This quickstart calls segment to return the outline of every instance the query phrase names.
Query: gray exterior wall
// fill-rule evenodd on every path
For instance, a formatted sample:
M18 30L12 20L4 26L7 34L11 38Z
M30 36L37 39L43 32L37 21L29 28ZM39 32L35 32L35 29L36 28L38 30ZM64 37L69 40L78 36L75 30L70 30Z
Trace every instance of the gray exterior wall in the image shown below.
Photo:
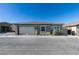
M32 24L31 25L28 25L28 24L18 24L18 25L15 25L13 26L13 30L16 32L16 34L21 34L21 32L19 32L20 30L19 29L20 29L20 27L27 27L28 28L28 27L34 27L34 30L33 30L34 33L33 35L37 35L40 34L40 35L50 35L50 31L46 31L46 27L48 27L49 26L50 27L50 30L52 29L53 30L54 28L51 27L56 27L56 29L55 29L57 31L57 29L59 27L59 31L63 29L62 25L60 25L59 24L57 25L57 24L56 25L49 25L49 24L46 24L44 25L44 24L43 25L38 25L36 24L36 25L32 25ZM41 31L41 27L45 27L45 31ZM23 29L24 30L24 29ZM19 32L19 33L18 32ZM38 33L39 32L39 33Z

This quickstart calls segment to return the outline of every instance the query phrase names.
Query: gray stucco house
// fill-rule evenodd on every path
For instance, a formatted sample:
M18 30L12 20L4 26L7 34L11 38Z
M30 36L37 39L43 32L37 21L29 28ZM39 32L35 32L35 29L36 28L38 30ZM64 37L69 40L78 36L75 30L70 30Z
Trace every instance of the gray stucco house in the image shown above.
M27 23L16 23L11 25L12 29L13 32L14 30L17 35L51 35L55 33L53 32L60 31L63 29L63 23L54 23L40 22L29 22Z
M0 22L0 33L12 32L11 31L11 26L10 28L11 24L10 23L4 22Z

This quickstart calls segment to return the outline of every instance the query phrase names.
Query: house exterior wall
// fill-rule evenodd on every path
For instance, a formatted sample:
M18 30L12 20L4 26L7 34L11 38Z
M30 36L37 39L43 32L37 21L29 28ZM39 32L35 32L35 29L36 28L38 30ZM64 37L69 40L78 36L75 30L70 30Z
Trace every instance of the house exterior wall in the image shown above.
M77 34L77 28L78 27L74 26L72 27L72 31L76 32L74 33Z
M39 31L40 29L40 35L50 35L50 33L51 32L47 31L47 27L52 27L49 25L42 25L38 26L40 27ZM45 26L45 31L41 31L43 26L44 28ZM50 30L50 29L49 28L49 30Z
M55 26L51 26L52 30L55 31L59 31L63 29L61 25L57 25Z
M79 25L77 26L76 27L77 35L79 35Z
M75 32L75 35L77 35L77 26L70 26L72 27L68 26L70 27L64 27L68 30L70 30Z
M20 30L20 27L34 27L34 31L33 29L34 35L38 35L38 31L40 35L50 35L50 31L47 31L47 27L51 27L50 28L49 30L53 30L58 31L62 30L62 25L34 25L30 24L32 25L24 24L19 25L21 24L17 25L15 25L14 24L13 29L16 33L17 35L18 33L18 26ZM45 27L45 31L41 31L41 27ZM37 27L38 27L38 28L37 29ZM24 30L24 29L23 28L23 30Z

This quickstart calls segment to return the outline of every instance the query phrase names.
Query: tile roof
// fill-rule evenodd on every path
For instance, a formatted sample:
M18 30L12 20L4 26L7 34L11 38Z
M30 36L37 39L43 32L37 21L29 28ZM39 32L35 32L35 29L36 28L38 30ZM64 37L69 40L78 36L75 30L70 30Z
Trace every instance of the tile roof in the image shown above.
M25 23L15 23L18 24L64 24L62 23L55 23L43 22L25 22L27 23L23 22Z
M0 25L3 26L10 26L11 24L7 22L0 22Z
M75 26L79 25L79 22L74 22L70 23L63 25L67 27L70 26Z

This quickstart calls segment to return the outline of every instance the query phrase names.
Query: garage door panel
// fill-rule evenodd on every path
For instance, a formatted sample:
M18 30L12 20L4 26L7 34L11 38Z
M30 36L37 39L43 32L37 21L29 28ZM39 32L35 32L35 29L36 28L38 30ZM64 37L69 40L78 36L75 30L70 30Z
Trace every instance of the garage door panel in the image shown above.
M19 33L23 35L27 35L26 34L30 35L34 34L34 27L20 27L19 29Z

